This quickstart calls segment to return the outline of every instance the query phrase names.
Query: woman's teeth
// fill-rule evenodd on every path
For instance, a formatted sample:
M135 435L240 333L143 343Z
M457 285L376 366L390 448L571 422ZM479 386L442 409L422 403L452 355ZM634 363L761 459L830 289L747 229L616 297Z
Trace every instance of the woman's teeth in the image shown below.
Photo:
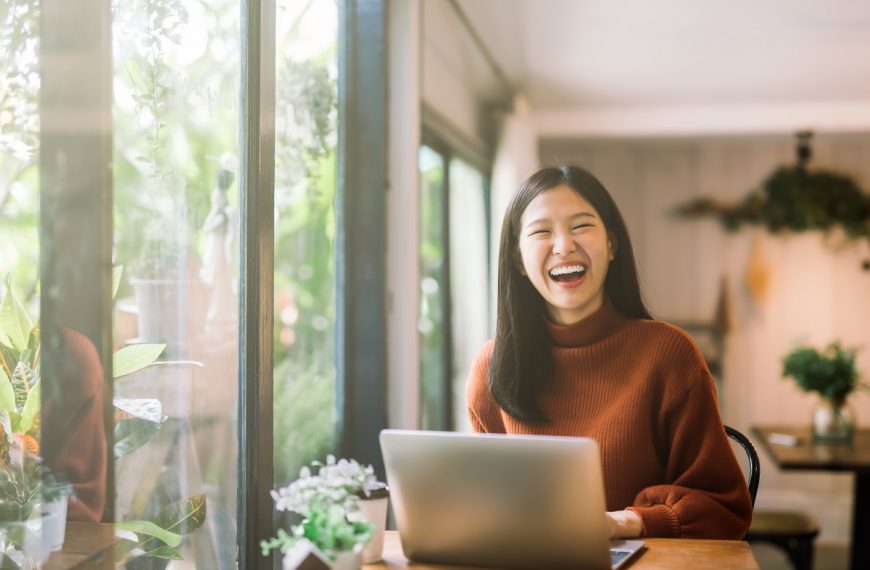
M587 270L586 264L575 264L573 265L563 266L557 267L549 271L550 277L558 281L565 281L579 278L583 276Z

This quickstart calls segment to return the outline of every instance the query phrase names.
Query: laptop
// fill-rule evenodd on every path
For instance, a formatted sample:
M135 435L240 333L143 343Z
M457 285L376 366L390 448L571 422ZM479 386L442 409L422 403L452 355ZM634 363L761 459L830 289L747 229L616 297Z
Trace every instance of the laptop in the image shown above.
M596 442L588 438L468 434L425 431L383 430L380 434L380 443L391 493L391 503L405 556L412 561L419 562L510 568L585 568L597 570L622 568L643 546L643 540L609 541L599 450Z

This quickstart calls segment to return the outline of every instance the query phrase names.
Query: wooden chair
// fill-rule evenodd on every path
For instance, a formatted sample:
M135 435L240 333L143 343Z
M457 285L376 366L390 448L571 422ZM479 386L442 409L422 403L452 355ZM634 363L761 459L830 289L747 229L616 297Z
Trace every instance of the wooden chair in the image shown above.
M746 537L748 542L765 542L776 545L784 550L796 570L812 570L814 541L819 532L818 525L812 517L804 513L795 511L762 511L753 511L753 519ZM749 439L739 431L729 426L725 426L727 435L742 446L748 457L747 480L752 501L754 507L760 477L760 471L758 455Z

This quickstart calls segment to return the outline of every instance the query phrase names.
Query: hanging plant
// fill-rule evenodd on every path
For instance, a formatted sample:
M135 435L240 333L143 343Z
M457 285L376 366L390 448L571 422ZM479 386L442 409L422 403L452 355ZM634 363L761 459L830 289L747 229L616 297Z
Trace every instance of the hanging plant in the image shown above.
M801 232L816 230L827 232L839 226L850 240L870 240L870 197L850 177L830 171L820 170L809 171L806 166L812 153L808 142L813 133L806 131L797 134L797 165L776 168L764 181L760 191L753 192L737 204L720 203L708 198L698 198L679 206L676 211L678 215L690 218L714 216L718 218L727 230L735 231L745 224L763 225L772 233L787 231ZM864 270L870 270L870 258L863 263Z

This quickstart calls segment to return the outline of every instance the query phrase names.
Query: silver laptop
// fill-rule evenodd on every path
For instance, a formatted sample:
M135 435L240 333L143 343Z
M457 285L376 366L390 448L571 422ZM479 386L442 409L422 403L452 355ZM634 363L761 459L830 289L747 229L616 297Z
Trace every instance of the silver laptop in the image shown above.
M584 438L464 434L447 432L383 430L379 437L391 494L391 502L405 556L413 561L452 564L536 569L563 567L598 569L620 568L644 546L642 541L609 541L605 512L605 501L598 446L593 440Z

